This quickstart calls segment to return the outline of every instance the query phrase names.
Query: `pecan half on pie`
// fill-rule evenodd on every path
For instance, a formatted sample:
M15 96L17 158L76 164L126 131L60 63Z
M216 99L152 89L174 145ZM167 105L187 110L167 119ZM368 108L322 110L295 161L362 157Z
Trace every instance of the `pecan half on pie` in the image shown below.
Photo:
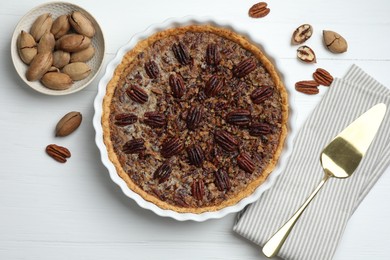
M235 204L252 193L258 186L262 184L274 168L282 149L287 132L287 118L288 114L287 93L275 69L258 47L252 44L243 37L229 30L206 25L192 25L159 32L140 42L131 50L125 54L108 85L106 94L104 98L102 123L104 132L104 139L109 156L121 178L126 182L129 188L147 200L162 208L182 212L198 213L218 210Z

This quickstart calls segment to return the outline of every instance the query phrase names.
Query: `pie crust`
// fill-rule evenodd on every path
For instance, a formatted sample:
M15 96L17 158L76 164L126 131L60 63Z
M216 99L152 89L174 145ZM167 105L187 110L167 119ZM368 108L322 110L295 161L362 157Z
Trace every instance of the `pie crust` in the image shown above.
M282 151L287 133L288 103L287 92L274 66L260 49L242 36L230 30L209 25L191 25L161 31L141 41L131 50L126 53L108 84L103 102L103 113L102 117L103 137L110 159L114 165L119 176L126 182L128 187L144 199L162 208L181 213L200 213L214 211L233 205L254 192L267 178L274 168ZM204 159L201 167L192 165L188 160L182 159L188 157L186 151L196 140L190 130L179 131L173 127L174 133L170 133L171 113L167 117L167 126L157 130L153 127L145 126L145 112L157 111L162 105L157 102L161 97L155 98L154 95L164 95L168 101L165 108L172 104L183 103L185 108L176 115L178 121L186 122L185 114L194 101L186 97L187 93L178 99L174 97L168 82L168 76L173 73L182 74L181 67L198 67L193 70L206 74L203 78L189 74L183 77L186 83L194 80L201 81L203 85L186 85L186 90L189 94L196 87L200 93L206 91L207 82L213 74L218 74L220 66L229 76L224 75L224 90L213 92L205 97L207 101L197 102L198 106L222 100L224 91L236 91L237 84L243 84L244 97L234 107L224 106L223 110L236 111L243 108L242 105L251 103L251 122L245 125L228 124L227 114L222 111L223 117L216 115L217 127L227 131L240 143L236 148L233 144L233 152L229 151L230 144L224 146L225 138L221 141L216 140L216 132L210 128L210 120L197 125L209 132L208 143L211 148L203 144ZM218 41L222 61L232 50L235 60L224 61L222 65L209 66L205 60L206 49L201 49L192 42L185 42L187 52L192 59L190 64L182 64L177 56L175 56L171 48L162 47L166 52L157 52L159 43L177 43L191 38L201 46L205 46L204 38ZM132 87L137 80L134 71L145 70L144 66L139 66L151 60L159 60L158 65L163 64L162 56L177 57L166 61L173 70L168 72L159 67L158 76L164 76L164 80L150 79L150 74L144 72L141 76L144 84L138 87L142 88L149 98L144 104L131 98L126 90ZM256 68L248 74L241 75L232 73L238 65L236 51L256 61ZM183 147L178 154L170 155L170 148L167 156L162 156L163 145L167 140L167 136L190 139L181 140ZM115 114L122 113L122 105L127 107L127 112L137 115L137 122L124 126L115 124ZM143 152L127 154L123 152L125 143L141 136L144 142ZM255 120L263 121L271 127L271 133L252 136L247 133ZM176 178L174 183L154 176L157 168L166 161L171 166L168 177ZM230 188L213 181L219 168L224 170L233 184L238 185ZM250 144L249 158L255 165L255 172L248 172L248 163L241 157L243 163L238 164L238 158L245 150L245 144ZM272 95L261 94L259 103L254 104L253 91L266 85L272 90ZM174 200L176 190L187 188L180 200ZM267 150L269 146L270 151L261 157L256 151ZM152 136L166 136L161 140L148 140ZM205 107L206 112L217 111L215 107ZM161 89L161 93L155 94L157 84ZM180 183L181 176L185 176L186 183ZM147 165L148 160L161 163ZM222 158L214 165L215 157ZM227 46L235 46L225 52ZM192 170L183 173L181 169ZM226 42L226 46L219 45L222 42ZM144 151L149 159L144 159ZM239 181L235 180L236 175L240 177ZM159 111L167 115L167 111ZM235 85L229 85L233 80ZM193 185L187 185L191 180ZM266 96L265 102L261 97ZM197 175L191 176L192 171Z

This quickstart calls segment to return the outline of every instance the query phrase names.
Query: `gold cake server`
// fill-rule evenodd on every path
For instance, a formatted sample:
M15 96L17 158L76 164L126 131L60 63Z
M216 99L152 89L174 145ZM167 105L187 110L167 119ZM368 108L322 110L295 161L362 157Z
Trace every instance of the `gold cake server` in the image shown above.
M358 118L348 126L327 145L323 150L320 157L321 164L324 170L324 176L321 182L303 204L285 224L270 238L264 246L262 252L268 257L272 257L276 255L282 246L297 221L308 205L323 186L329 178L333 177L342 179L351 176L359 164L373 140L380 126L386 111L386 105L381 103L374 106Z

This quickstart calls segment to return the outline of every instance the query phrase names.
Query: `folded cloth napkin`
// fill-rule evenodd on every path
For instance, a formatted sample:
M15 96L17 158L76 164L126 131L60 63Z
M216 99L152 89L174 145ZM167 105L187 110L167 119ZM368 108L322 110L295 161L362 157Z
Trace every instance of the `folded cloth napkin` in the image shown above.
M336 135L363 113L376 104L382 102L387 105L387 112L377 135L359 166L351 177L346 179L339 179L331 178L310 204L296 224L277 256L285 259L310 260L316 259L323 260L332 258L348 221L354 211L378 179L388 166L390 161L390 136L387 130L390 125L390 90L379 83L354 64L343 79L335 79L328 91L305 123L295 138L292 152L284 171L271 188L265 192L259 200L248 207L238 215L237 221L234 226L234 231L261 246L292 216L319 183L324 175L319 158L322 150Z

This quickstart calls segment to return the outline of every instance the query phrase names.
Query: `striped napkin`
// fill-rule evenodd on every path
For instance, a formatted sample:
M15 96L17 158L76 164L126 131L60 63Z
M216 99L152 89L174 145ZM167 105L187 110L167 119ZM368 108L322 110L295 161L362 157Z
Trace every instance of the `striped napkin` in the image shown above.
M367 110L376 104L382 102L386 104L388 109L378 133L358 168L350 178L344 179L331 178L310 204L298 221L278 254L283 259L311 260L316 259L326 260L332 258L349 219L371 188L388 166L390 161L390 136L386 130L390 125L390 90L379 83L354 64L343 79L335 79L328 91L305 123L295 139L292 153L284 171L270 190L266 191L260 199L240 213L234 228L235 232L257 244L263 246L268 240L296 211L319 183L324 175L319 160L322 149L342 130Z

